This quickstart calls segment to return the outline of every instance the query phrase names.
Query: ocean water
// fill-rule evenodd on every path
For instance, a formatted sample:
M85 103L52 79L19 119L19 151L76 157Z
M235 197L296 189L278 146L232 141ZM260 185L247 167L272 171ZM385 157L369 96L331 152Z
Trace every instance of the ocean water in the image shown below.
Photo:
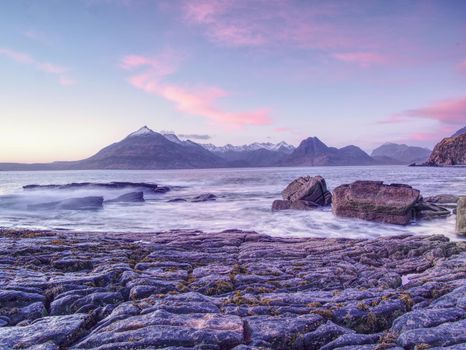
M418 234L443 234L455 239L459 239L454 232L455 217L415 223L404 227L335 217L328 208L311 211L286 211L271 213L272 200L281 198L280 191L296 177L306 175L320 175L325 178L330 190L339 185L357 180L382 180L388 183L405 183L419 189L424 196L446 193L466 195L466 168L434 168L395 166L374 166L370 167L325 167L182 170L132 171L59 171L37 172L0 172L0 227L66 230L81 231L155 232L173 230L199 230L207 232L216 232L229 229L251 230L272 235L308 237L335 237L358 238L394 235L407 233ZM104 190L80 191L24 191L21 186L29 184L64 184L74 182L108 182L113 181L149 182L172 187L170 193L147 196L144 203L119 203L105 204L102 210L90 211L48 210L32 211L27 209L24 203L48 202L53 200L91 195L102 195L106 199L112 199L126 191ZM183 202L169 203L168 200L176 198L190 198L206 192L216 194L217 201L197 203Z

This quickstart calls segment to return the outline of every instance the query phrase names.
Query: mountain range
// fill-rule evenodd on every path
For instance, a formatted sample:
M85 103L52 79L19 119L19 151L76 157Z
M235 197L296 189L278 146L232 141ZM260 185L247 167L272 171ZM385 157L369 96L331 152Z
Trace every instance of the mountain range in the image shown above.
M422 163L426 161L430 156L431 150L426 148L411 146L405 144L385 143L372 151L371 156L380 162L392 164L403 164Z
M181 140L176 134L162 134L154 131L145 126L123 139L104 148L91 157L77 161L66 161L36 164L0 163L0 170L74 170L97 169L182 169L205 168L238 167L301 166L365 165L390 164L409 164L413 162L424 162L429 156L430 150L423 148L387 143L377 148L369 155L357 146L351 145L342 148L330 147L316 137L310 137L302 141L297 148L284 142L276 143L253 143L248 145L238 146L228 145L219 147L212 144L201 144L188 140Z

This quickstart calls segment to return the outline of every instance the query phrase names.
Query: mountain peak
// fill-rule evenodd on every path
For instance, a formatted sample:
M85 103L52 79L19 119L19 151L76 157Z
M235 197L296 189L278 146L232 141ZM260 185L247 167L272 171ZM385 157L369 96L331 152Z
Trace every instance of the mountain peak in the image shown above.
M155 132L146 126L144 126L142 127L136 131L128 135L128 137L139 136L151 134L155 133Z

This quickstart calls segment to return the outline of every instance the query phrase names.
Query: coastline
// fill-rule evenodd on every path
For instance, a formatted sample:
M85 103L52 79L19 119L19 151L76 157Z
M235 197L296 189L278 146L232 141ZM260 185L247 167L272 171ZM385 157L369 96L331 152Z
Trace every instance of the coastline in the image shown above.
M466 242L452 242L443 236L398 236L370 239L323 238L285 238L235 230L216 233L177 231L161 233L98 233L10 230L1 229L0 234L0 281L3 289L0 293L1 308L0 348L16 347L42 349L74 348L127 349L252 349L260 347L278 349L412 349L420 344L434 348L466 343L464 328L466 324Z

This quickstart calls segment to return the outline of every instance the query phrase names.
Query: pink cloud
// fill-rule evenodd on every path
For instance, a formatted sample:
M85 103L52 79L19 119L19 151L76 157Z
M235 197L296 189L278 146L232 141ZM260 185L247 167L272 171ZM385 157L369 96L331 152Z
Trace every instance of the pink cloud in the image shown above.
M274 129L274 131L279 133L290 132L292 131L292 129L287 127L278 127Z
M364 6L355 6L351 3L327 1L315 2L296 2L288 0L185 0L181 8L182 16L184 23L194 28L198 28L210 41L226 46L237 47L263 47L312 49L323 50L327 52L358 50L370 52L375 49L382 50L390 50L392 46L413 48L409 43L401 43L399 34L412 27L412 22L408 16L402 17L401 22L395 24L388 18L377 18L375 22L370 13L367 13ZM367 61L380 63L381 57L371 56L362 57L359 53L358 62Z
M158 55L152 57L139 55L128 55L122 58L120 63L120 67L126 70L132 70L140 68L150 69L151 74L161 77L167 76L173 74L177 69L179 65L184 58L184 55L171 50L167 50L162 53Z
M407 142L411 141L428 142L433 142L435 143L448 136L452 134L456 131L456 127L452 126L447 126L445 125L434 130L425 132L421 131L415 132L410 134L406 140Z
M200 116L223 125L239 127L247 125L261 125L270 124L269 110L264 108L245 112L230 112L225 110L218 106L220 99L227 96L229 94L221 88L208 86L194 87L187 87L165 82L164 78L170 75L176 71L175 65L169 60L159 59L165 55L154 58L135 55L130 55L125 57L121 61L121 67L130 70L143 67L145 68L141 73L133 75L128 79L129 83L136 88L153 95L160 96L175 104L177 110L187 114Z
M383 123L400 123L414 118L421 119L428 119L436 121L442 124L453 125L464 125L466 122L466 96L447 99L433 103L425 107L407 110L403 112L395 114L380 122Z
M11 49L5 48L0 48L0 55L12 60L18 63L31 66L40 71L49 74L56 76L60 85L67 86L73 85L77 82L68 76L69 69L65 67L58 65L46 62L39 61L34 58L28 54L16 51Z
M458 65L458 68L461 73L466 74L466 59Z
M331 6L323 4L306 8L306 10L293 6L287 1L276 1L258 0L244 1L222 0L201 0L196 2L190 1L185 1L182 10L184 19L187 24L201 27L203 32L211 41L228 46L252 46L281 45L285 42L304 47L312 47L333 45L332 41L336 40L343 44L343 38L336 38L329 25L322 21L315 20L319 16L325 16L334 13L335 9Z
M343 53L334 54L333 57L338 60L344 62L357 64L363 67L367 67L373 65L378 65L388 63L388 58L382 55L376 53L370 52L349 52Z

